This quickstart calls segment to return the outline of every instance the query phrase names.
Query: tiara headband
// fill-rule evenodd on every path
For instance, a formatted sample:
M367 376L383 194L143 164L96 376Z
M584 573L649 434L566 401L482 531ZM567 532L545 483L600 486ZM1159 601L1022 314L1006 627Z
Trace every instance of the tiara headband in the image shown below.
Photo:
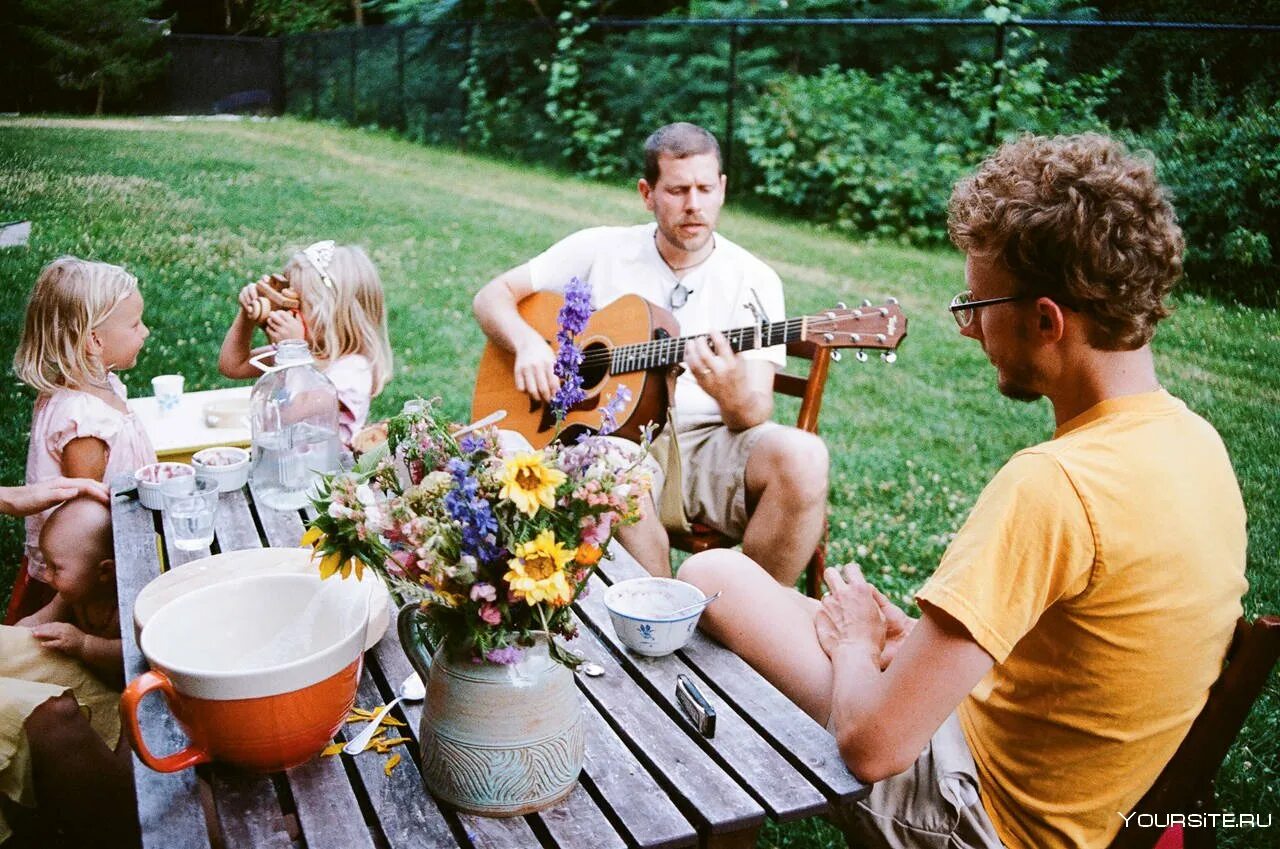
M335 240L325 240L314 243L303 250L303 255L319 275L326 286L332 291L336 291L336 286L327 270L332 261L335 248Z

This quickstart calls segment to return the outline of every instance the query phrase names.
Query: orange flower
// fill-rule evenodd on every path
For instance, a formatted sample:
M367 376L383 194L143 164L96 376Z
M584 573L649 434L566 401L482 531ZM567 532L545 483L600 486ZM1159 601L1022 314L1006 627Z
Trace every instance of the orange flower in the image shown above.
M601 558L603 551L599 546L587 544L578 547L575 559L575 562L583 566L594 566Z

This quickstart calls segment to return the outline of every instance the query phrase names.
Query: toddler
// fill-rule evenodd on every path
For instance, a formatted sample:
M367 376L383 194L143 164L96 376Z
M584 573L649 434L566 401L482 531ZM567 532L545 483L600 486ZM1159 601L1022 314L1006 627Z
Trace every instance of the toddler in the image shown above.
M8 837L7 814L17 823L35 807L83 845L106 840L105 845L116 845L135 831L127 747L121 740L118 701L123 669L109 508L93 497L79 497L58 507L44 524L40 538L50 582L57 593L54 601L36 614L18 623L19 627L0 626L0 804L0 843Z
M254 328L260 321L270 342L275 343L285 339L306 339L319 370L323 371L338 389L340 437L349 447L353 436L364 426L372 398L380 393L391 376L392 362L381 283L376 269L361 247L336 245L331 241L318 242L295 254L279 275L268 275L240 290L240 310L226 334L218 361L221 374L233 378L257 378L261 372L248 360L269 348L251 349ZM263 318L257 302L266 298L274 308ZM272 283L288 286L283 295Z
M44 267L29 298L23 331L13 362L18 378L37 390L26 469L26 483L35 484L60 476L89 478L107 482L157 459L143 426L127 408L125 386L114 373L133 367L149 332L142 319L144 303L135 277L118 266L66 256ZM31 576L46 582L44 558L39 546L41 530L51 511L47 510L26 518L26 555Z

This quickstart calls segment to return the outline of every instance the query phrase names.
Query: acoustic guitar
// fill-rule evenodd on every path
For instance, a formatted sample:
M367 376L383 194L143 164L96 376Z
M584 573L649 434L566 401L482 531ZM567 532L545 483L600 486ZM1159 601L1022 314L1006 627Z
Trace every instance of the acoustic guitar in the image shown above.
M636 295L625 295L592 314L584 330L575 341L584 353L580 373L586 398L567 413L559 438L569 443L584 431L595 432L600 425L600 411L621 385L630 390L631 401L616 415L619 426L616 434L639 442L642 429L651 422L661 427L665 422L669 395L675 383L672 367L683 361L686 342L697 337L680 337L678 322L670 312ZM806 340L821 347L895 350L907 333L907 320L896 300L851 309L842 305L821 313L722 331L735 352ZM520 432L536 448L544 447L556 438L555 418L550 407L517 390L514 383L514 355L489 341L483 349L471 409L473 421L504 409L507 414L501 426ZM557 293L537 292L519 302L519 313L554 349L563 297Z

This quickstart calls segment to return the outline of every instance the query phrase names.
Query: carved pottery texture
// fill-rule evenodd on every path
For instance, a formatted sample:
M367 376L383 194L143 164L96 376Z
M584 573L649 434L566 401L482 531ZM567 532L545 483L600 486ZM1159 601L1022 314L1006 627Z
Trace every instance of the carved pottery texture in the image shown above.
M579 712L574 722L560 734L542 741L514 746L486 746L472 741L449 739L433 727L424 739L423 756L424 777L430 789L439 799L471 811L493 814L524 812L551 804L569 792L578 776L584 759L585 725Z

